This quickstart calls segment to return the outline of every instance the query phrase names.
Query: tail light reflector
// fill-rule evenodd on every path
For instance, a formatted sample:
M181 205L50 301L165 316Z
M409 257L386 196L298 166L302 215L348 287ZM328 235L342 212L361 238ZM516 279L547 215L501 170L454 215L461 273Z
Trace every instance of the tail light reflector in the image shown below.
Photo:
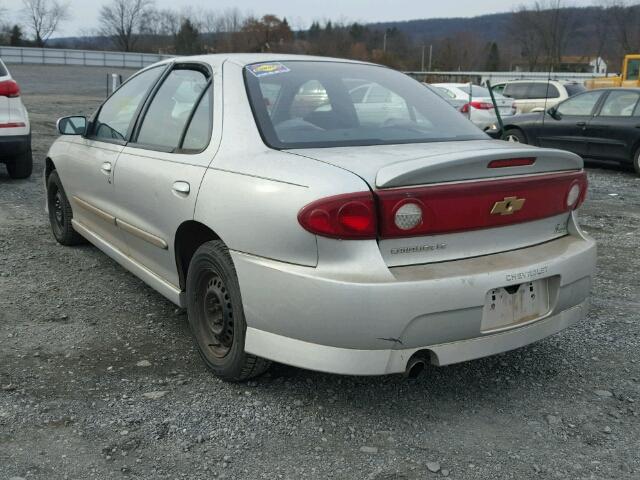
M360 192L356 193L340 195L324 198L311 203L303 208L298 215L298 221L305 229L312 233L332 238L347 239L375 239L377 235L377 223L375 203L372 192Z
M8 123L0 123L0 128L19 128L24 127L27 125L23 122L10 122Z
M19 97L20 95L20 89L18 84L13 80L6 80L4 81L0 81L0 96L12 98Z
M525 158L503 159L490 161L487 168L501 168L523 166L529 166L534 164L536 159L535 157Z

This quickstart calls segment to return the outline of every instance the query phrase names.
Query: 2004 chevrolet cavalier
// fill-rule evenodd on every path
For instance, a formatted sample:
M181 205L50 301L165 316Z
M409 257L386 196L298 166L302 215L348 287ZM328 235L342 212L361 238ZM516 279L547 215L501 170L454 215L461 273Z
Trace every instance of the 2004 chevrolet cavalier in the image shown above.
M264 372L270 360L321 371L362 375L415 371L427 362L442 365L473 359L524 346L570 326L585 315L596 253L594 242L581 232L575 213L585 198L587 183L581 159L574 154L492 140L420 83L388 68L352 61L298 56L246 54L202 56L167 60L138 72L109 97L90 120L70 116L59 121L60 137L52 146L45 161L48 209L54 237L65 246L88 240L176 304L185 307L198 348L206 364L222 378L240 380Z

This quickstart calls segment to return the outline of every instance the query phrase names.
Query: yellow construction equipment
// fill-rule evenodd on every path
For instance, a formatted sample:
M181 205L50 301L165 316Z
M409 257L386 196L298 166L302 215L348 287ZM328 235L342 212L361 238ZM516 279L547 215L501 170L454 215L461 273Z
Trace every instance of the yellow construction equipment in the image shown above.
M602 77L585 81L585 86L589 89L600 88L623 87L640 87L640 54L631 54L625 56L623 63L622 76Z

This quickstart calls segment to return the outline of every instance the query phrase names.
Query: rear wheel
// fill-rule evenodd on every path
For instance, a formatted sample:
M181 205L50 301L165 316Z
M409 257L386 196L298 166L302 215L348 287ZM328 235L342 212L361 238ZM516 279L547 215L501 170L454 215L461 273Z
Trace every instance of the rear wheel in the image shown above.
M32 174L33 166L32 152L30 146L27 151L19 155L8 161L7 160L6 166L10 177L14 179L21 179L28 178Z
M221 240L208 241L198 248L191 260L187 275L187 307L189 323L201 356L208 367L218 376L228 381L242 381L261 374L269 367L270 361L246 353L244 350L246 327L239 286L235 269L227 248Z
M67 246L77 245L85 242L84 238L74 230L71 221L73 217L72 210L57 173L55 170L49 176L47 183L47 203L50 223L53 234L58 243Z
M514 143L520 143L527 144L527 138L521 130L517 129L507 129L504 135L503 140Z

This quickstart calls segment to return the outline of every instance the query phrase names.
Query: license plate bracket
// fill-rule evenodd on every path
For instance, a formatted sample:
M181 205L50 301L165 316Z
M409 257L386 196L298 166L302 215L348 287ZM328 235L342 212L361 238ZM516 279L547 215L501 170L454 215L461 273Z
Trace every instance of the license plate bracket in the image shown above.
M550 308L549 297L549 279L541 279L513 286L495 288L488 291L485 297L481 329L483 333L510 328L539 319L547 314Z

